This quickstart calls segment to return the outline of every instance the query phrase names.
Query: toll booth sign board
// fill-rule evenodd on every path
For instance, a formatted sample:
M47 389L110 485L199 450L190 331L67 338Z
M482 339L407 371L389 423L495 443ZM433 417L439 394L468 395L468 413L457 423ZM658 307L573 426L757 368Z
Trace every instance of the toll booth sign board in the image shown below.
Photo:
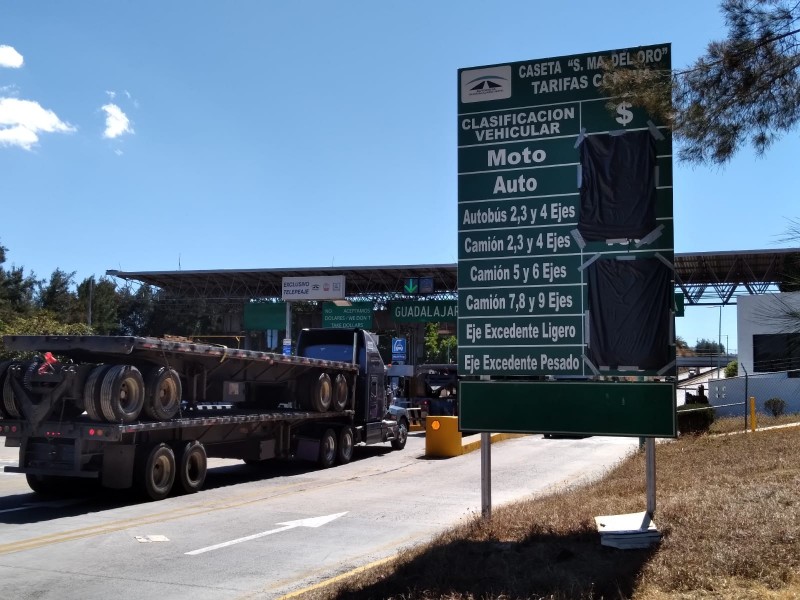
M675 374L672 161L672 141L669 129L624 98L609 98L600 87L610 64L622 69L670 70L671 45L658 45L462 69L458 74L458 353L460 376L577 377L661 377Z
M674 384L665 382L634 383L549 381L461 381L459 385L459 429L466 431L618 436L629 437L677 437Z
M458 73L458 375L473 378L504 377L505 381L462 381L460 403L461 429L478 431L568 433L671 437L675 434L674 385L649 381L675 375L674 312L674 247L671 132L668 127L624 97L611 98L601 85L619 69L671 72L671 45L656 45L461 69Z
M322 324L323 328L353 328L372 329L373 325L373 304L369 302L354 303L350 306L338 306L331 302L327 302L323 304L322 315Z

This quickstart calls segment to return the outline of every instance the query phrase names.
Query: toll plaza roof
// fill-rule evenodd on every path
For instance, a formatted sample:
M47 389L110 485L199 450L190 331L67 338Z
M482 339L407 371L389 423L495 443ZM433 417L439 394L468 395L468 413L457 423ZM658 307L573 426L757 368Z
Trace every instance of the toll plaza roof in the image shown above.
M203 298L213 300L244 300L254 298L280 298L282 294L282 278L287 277L303 277L345 275L346 297L386 299L402 294L409 279L432 278L434 292L425 296L432 299L455 297L457 286L457 273L456 264L432 264L425 265L368 266L352 267L292 268L233 270L168 271L135 272L107 271L108 275L160 288L172 296Z
M105 271L107 275L160 288L170 297L199 298L217 301L242 301L254 298L281 298L283 277L301 277L345 275L347 297L384 301L396 298L410 297L405 288L410 279L432 278L433 292L424 296L430 299L451 299L457 296L457 263L445 264L339 267L301 268L198 270L124 272L116 270ZM675 290L684 293L687 305L721 305L731 303L737 295L757 294L774 291L779 283L786 281L788 274L800 272L800 247L771 250L750 250L675 254Z

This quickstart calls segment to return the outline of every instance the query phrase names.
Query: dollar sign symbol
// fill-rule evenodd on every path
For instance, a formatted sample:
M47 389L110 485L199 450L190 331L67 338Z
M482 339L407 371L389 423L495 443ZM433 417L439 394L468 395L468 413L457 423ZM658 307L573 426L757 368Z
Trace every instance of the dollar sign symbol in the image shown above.
M616 111L620 116L616 117L616 121L622 125L625 126L631 122L633 118L633 113L629 110L633 105L627 102L622 102L617 106Z

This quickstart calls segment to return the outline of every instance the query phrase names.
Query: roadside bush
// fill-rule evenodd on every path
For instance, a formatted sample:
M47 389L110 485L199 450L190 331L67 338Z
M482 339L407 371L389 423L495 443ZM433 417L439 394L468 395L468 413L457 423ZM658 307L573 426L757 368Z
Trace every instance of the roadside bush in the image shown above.
M677 407L677 426L680 435L707 433L714 420L714 411L708 402L700 402L694 401Z
M738 375L738 360L734 360L729 362L724 369L724 374L726 378L735 377Z
M778 417L784 414L786 406L786 404L784 400L778 397L773 397L764 402L764 406L765 410L769 411L774 417Z

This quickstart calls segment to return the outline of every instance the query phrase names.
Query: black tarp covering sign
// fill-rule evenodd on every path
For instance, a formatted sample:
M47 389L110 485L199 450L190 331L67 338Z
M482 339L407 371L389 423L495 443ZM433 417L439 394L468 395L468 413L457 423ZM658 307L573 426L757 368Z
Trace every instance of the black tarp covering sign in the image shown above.
M627 132L622 135L599 134L586 137L580 145L580 158L582 182L580 192L580 217L578 229L583 238L588 241L625 238L639 239L651 232L656 226L655 204L656 196L655 168L656 164L656 152L654 139L648 130Z
M634 260L601 259L594 262L587 268L589 305L589 342L585 353L595 366L603 368L635 367L648 370L658 370L670 363L670 311L673 289L671 269L656 257Z

